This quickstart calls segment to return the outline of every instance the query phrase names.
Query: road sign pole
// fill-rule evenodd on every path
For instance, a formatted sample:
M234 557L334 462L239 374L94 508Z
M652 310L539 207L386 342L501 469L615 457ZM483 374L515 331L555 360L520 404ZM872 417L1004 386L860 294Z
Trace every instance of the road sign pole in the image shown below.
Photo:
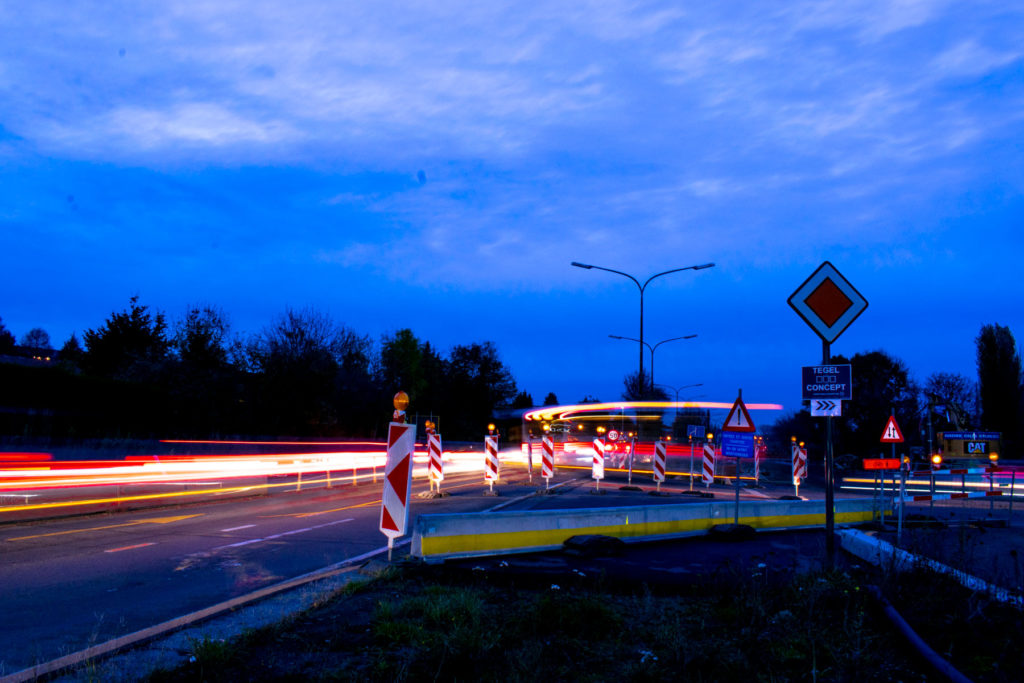
M834 467L832 433L832 416L827 416L826 423L825 463L826 487L825 512L826 534L826 550L829 567L835 567L835 550L834 527L835 523L834 510ZM827 340L823 339L823 364L829 364L831 356L830 344Z
M689 435L690 447L690 478L689 491L693 492L694 472L694 452L693 437Z
M636 453L637 447L637 437L633 436L630 440L630 471L629 475L626 480L626 483L632 486L633 484L633 454Z

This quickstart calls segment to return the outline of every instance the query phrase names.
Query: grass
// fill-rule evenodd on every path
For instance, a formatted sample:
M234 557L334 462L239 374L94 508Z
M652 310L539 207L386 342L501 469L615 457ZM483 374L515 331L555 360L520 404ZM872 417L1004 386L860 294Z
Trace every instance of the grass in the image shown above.
M635 590L612 590L598 577L571 576L557 583L523 575L492 576L489 572L410 566L382 578L338 593L335 597L275 627L257 631L229 643L196 642L192 662L176 670L156 672L151 681L320 680L343 681L652 681L673 680L712 681L922 681L920 666L877 611L861 585L874 578L852 570L802 574L779 580L760 570L719 574L672 588L637 586ZM992 651L978 666L988 666L999 651ZM887 588L904 590L893 582Z

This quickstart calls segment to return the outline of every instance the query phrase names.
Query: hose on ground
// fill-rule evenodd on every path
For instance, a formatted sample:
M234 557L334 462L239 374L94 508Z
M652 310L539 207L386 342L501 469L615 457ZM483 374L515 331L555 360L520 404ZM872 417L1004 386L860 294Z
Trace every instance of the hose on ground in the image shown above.
M960 672L926 643L903 618L900 614L885 597L877 586L869 585L865 587L881 606L886 616L897 629L909 642L923 659L938 673L953 683L972 683L970 679Z

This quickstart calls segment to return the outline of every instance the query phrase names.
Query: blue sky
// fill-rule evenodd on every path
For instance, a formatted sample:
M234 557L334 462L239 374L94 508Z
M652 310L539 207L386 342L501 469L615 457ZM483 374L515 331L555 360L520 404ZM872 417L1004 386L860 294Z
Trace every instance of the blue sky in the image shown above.
M0 3L0 317L17 336L40 325L59 343L124 307L131 295L176 319L190 304L212 303L226 310L237 333L257 332L288 306L316 308L374 339L405 326L439 347L492 339L521 386L539 400L550 390L566 403L588 394L614 401L637 362L637 345L607 337L639 335L637 288L621 276L569 267L579 260L645 277L667 269L710 261L716 268L658 278L646 291L645 339L698 335L657 349L656 382L704 385L680 396L730 401L741 386L747 399L798 408L800 367L820 361L821 343L785 301L822 261L830 260L871 303L832 349L845 355L881 348L906 361L919 381L938 370L974 375L974 339L983 323L999 322L1024 335L1020 279L1024 120L1024 12L1005 2L894 1L694 3L628 2L218 2Z

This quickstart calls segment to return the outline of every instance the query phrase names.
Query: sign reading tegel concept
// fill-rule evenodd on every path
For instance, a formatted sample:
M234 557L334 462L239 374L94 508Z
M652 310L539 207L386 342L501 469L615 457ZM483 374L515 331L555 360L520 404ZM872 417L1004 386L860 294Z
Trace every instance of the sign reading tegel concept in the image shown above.
M852 400L852 366L848 364L841 364L837 365L802 366L802 396L803 400L818 399L829 399Z
M754 433L737 432L722 432L722 454L724 457L743 458L753 458Z

